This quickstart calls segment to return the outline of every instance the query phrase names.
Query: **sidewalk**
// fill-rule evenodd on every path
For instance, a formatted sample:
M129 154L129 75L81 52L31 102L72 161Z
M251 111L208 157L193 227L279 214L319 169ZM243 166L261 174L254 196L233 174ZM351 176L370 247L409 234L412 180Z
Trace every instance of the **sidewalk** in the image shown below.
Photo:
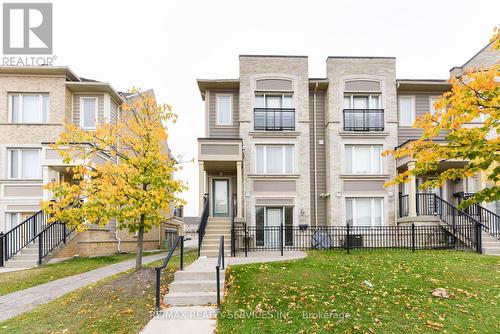
M192 305L194 306L172 307L164 309L152 319L150 321L141 332L141 334L164 334L168 333L183 334L189 334L193 333L200 334L213 334L216 328L217 318L217 310L215 306L214 307L203 305ZM248 253L248 257L241 256L239 253L237 257L226 257L226 265L233 265L266 262L284 261L304 258L307 254L304 252L295 251L291 252L286 252L281 257L279 252L260 252ZM205 271L215 272L217 258L209 258L201 257L184 269L187 271L192 271L196 272ZM226 274L221 269L221 276ZM221 280L225 279L221 277Z
M8 319L33 309L43 304L45 304L65 294L90 284L131 269L135 267L135 259L132 259L96 269L83 273L63 278L23 290L11 293L0 297L0 321L4 321ZM154 262L165 257L165 252L153 255L143 257L143 264Z

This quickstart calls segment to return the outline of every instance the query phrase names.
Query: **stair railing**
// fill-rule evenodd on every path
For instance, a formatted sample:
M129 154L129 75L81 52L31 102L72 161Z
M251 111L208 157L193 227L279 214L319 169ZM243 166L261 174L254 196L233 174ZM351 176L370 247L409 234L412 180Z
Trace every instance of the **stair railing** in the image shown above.
M204 205L202 215L199 226L198 231L198 257L200 256L201 252L201 248L203 239L205 234L206 226L208 222L209 212L209 195L205 193L204 198Z
M221 293L220 288L220 268L225 269L224 247L224 236L222 235L219 240L218 261L217 260L216 271L216 280L217 288L216 286L217 296L217 308L220 309L220 300L221 302L220 293Z
M234 258L236 254L236 248L235 239L236 235L235 218L237 210L237 195L233 193L232 203L232 207L231 226L231 254Z
M488 229L483 229L494 237L500 240L500 216L491 211L476 203L474 203L462 210L483 224ZM461 192L454 195L458 198L458 204L472 197L475 193L465 193Z
M66 223L57 222L53 222L47 226L39 233L37 237L38 245L38 264L41 265L45 257L46 257L57 247L61 244L66 244L68 236L76 229L74 228L67 228Z

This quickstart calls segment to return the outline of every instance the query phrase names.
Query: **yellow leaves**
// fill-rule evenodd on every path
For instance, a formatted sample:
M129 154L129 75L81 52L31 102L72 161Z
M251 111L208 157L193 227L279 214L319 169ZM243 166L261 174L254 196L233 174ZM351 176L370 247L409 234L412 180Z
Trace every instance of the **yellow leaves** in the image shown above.
M443 328L443 324L429 320L427 320L426 323L427 327L437 330L439 330Z

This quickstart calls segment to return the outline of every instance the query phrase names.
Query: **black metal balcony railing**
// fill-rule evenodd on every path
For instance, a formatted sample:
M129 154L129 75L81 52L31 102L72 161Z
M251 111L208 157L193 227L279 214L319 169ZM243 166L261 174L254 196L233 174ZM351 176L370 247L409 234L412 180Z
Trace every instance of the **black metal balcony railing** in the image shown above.
M275 131L291 131L295 130L295 109L291 108L254 108L254 130Z
M344 131L384 131L384 109L344 109L343 111Z

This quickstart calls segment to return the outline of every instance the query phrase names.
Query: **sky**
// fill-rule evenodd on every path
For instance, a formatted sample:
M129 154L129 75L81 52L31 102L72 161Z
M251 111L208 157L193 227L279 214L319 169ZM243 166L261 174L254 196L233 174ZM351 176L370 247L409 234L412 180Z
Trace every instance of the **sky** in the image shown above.
M185 216L197 216L198 190L197 138L204 136L204 106L196 82L196 78L238 78L238 54L253 54L308 55L310 77L325 77L326 56L396 56L397 79L414 78L447 79L451 67L461 65L487 44L495 25L500 25L500 1L426 1L339 1L291 0L213 1L93 0L57 0L53 3L54 19L54 53L57 57L55 65L68 66L80 76L112 83L115 89L125 91L131 88L154 89L158 102L171 104L179 118L177 123L169 128L169 144L175 155L183 156L183 170L176 175L187 182L189 190L181 195L188 203L185 209Z

